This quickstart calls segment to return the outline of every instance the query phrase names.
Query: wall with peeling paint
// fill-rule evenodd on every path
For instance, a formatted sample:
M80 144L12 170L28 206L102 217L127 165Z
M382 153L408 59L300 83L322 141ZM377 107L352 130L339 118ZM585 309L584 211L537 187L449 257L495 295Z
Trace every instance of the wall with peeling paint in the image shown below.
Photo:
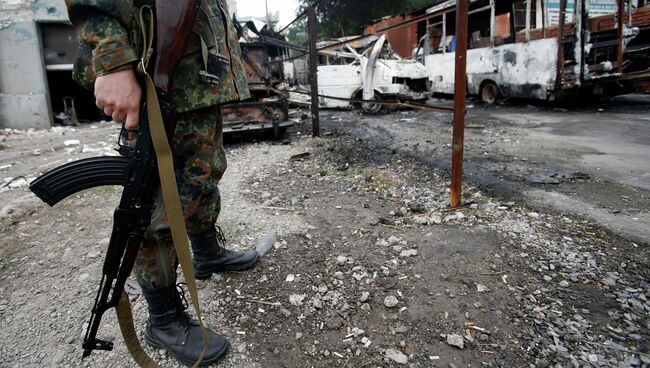
M51 112L39 23L67 22L68 18L64 0L0 0L0 128L15 128L19 129L38 128L46 128L52 125L53 119Z

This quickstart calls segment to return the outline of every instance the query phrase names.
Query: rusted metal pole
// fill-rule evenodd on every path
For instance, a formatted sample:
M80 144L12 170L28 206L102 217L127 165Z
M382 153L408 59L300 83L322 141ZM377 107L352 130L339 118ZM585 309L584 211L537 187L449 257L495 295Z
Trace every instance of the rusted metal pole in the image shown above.
M459 207L462 203L463 160L464 148L464 131L465 127L467 78L466 74L467 64L468 24L468 14L469 0L458 0L456 7L456 32L455 77L455 98L453 139L452 148L452 170L451 207Z
M564 36L565 20L566 16L565 14L566 10L567 0L560 0L560 4L558 24L558 32L557 41L558 45L557 66L556 84L557 88L561 88L564 74Z
M496 9L495 0L490 0L490 44L493 48L495 46L496 30Z
M546 34L547 24L546 26L547 18L547 13L546 2L545 0L541 0L541 4L542 12L541 14L542 18L542 38L546 39Z
M307 11L308 17L308 23L310 43L310 73L311 95L311 113L313 134L314 138L320 136L319 102L318 83L318 54L316 45L317 37L316 25L317 23L316 19L315 6L309 6Z
M526 14L525 21L526 25L525 34L525 38L526 42L530 42L531 19L531 0L526 0Z
M617 25L618 37L617 41L618 43L618 56L617 60L618 66L618 73L622 73L623 69L623 54L624 52L623 47L624 25L624 14L625 0L618 0L618 8Z
M584 45L585 28L584 25L587 20L584 17L584 12L585 0L576 0L575 3L574 32L575 41L576 45L575 50L575 61L579 68L576 84L581 87L584 77Z

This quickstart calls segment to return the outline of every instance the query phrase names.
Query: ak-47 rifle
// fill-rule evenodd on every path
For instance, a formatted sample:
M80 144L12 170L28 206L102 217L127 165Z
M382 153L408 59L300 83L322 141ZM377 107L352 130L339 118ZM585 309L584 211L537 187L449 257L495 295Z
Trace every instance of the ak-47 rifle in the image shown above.
M82 190L106 185L123 185L124 189L120 202L114 213L114 224L103 267L103 274L83 344L83 358L89 356L93 350L112 350L113 343L96 338L102 317L107 310L118 306L124 290L124 285L132 270L143 239L152 221L152 215L156 205L155 198L160 186L160 179L146 106L143 102L135 147L120 145L119 152L121 156L93 158L77 161L55 169L41 176L31 184L30 188L38 197L51 206ZM173 134L176 124L175 111L170 99L170 86L173 70L184 54L189 36L197 16L200 0L156 0L155 17L157 51L153 56L155 63L152 75L161 109L164 124L168 137ZM121 137L132 132L122 130Z

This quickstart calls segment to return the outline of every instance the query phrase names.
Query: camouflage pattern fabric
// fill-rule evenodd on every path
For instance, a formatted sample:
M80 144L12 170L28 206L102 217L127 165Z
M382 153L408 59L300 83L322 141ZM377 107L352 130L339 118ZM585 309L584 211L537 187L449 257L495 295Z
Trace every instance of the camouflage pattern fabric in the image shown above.
M220 109L218 105L250 97L237 36L224 0L202 0L199 14L183 58L174 71L172 82L172 100L179 115L177 128L171 142L178 185L189 234L196 235L215 225L221 206L218 184L227 166L222 141L222 126ZM139 39L140 29L138 24L139 6L152 5L153 1L113 0L66 0L71 21L82 40L73 74L74 79L87 88L92 89L96 77L127 68L134 68L140 55ZM175 283L177 261L169 231L163 228L156 232L154 238L143 243L136 262L134 272L141 286L152 290Z
M189 236L196 236L215 226L221 207L221 197L217 186L223 175L227 166L222 136L222 118L219 106L180 114L177 127L171 143L174 154L175 171ZM155 289L173 284L176 278L177 259L169 229L164 223L155 233L154 239L147 240L142 245L134 268L134 272L141 286L148 289Z
M249 92L236 30L233 25L225 0L202 0L199 14L183 58L175 69L172 82L172 101L179 113L250 98ZM70 19L82 41L72 78L85 87L90 89L96 77L135 66L141 54L139 45L140 29L138 22L140 5L152 5L154 1L112 0L66 0ZM208 50L206 66L203 60L201 41L205 44Z

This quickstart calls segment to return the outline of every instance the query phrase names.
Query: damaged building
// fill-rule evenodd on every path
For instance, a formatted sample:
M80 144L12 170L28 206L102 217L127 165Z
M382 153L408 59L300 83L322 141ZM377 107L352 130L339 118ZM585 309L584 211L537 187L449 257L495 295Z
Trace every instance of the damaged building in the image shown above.
M468 24L470 37L467 63L468 93L480 96L483 101L490 103L502 97L516 97L547 100L574 99L577 95L603 97L649 90L650 70L650 6L646 0L525 0L509 1L477 0L470 3ZM423 62L427 68L433 91L437 93L452 94L454 86L454 68L456 40L455 0L449 0L411 14L386 18L366 29L366 33L373 33L380 29L411 20L413 24L388 33L388 40L401 40L397 52L404 57L413 57Z
M2 0L0 4L0 128L35 129L48 128L55 124L71 124L80 121L96 121L103 118L101 111L96 108L93 93L80 87L72 81L72 71L79 41L69 22L64 0ZM228 0L229 8L233 14L236 10L236 1Z
M91 97L80 88L71 85L71 72L78 41L68 22L67 11L63 0L36 1L18 0L0 1L0 128L48 128L54 123L55 111L64 112L63 97L77 94ZM83 108L85 99L81 97L75 106L80 109L78 114L85 118L86 112ZM94 107L94 100L90 100L90 106ZM98 114L94 110L89 115Z

